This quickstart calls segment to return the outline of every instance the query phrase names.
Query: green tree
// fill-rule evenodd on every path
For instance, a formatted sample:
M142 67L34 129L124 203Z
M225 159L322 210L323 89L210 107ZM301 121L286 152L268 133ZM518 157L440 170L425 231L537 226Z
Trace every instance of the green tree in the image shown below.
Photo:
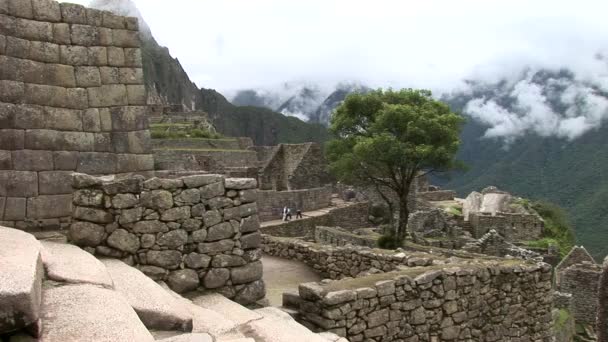
M354 185L373 186L384 199L389 207L392 217L394 210L392 203L382 189L389 189L398 199L399 220L393 223L395 236L401 240L405 237L409 213L408 196L415 178L422 174L438 171L447 171L460 165L454 158L460 143L459 135L461 126L464 121L462 116L452 112L446 104L432 98L431 92L427 90L406 89L395 91L389 89L373 91L365 94L352 94L338 107L333 115L330 128L333 138L327 145L327 155L330 170L338 180Z

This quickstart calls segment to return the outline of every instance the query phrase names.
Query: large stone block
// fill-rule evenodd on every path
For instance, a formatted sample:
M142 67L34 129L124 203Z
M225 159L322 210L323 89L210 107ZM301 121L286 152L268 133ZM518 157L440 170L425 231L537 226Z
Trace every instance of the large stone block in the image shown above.
M25 145L24 141L25 139L25 131L21 130L13 129L0 129L0 146L5 150L16 150L23 149Z
M83 152L79 154L79 160L78 165L76 170L81 173L94 174L112 174L116 172L116 166L117 164L116 155L112 153L86 152Z
M54 166L55 170L76 170L78 164L79 156L79 152L75 151L54 151L53 154Z
M139 31L139 22L138 18L134 17L125 17L125 21L126 27L128 30Z
M224 222L217 225L208 228L208 233L205 241L216 241L231 238L235 234L234 230L232 226L229 222Z
M142 61L141 50L138 48L126 48L124 49L125 61L125 66L130 67L135 67L139 68L142 67Z
M13 169L11 151L8 151L0 150L0 170L11 170Z
M60 63L60 46L56 44L52 43L45 42L31 41L28 53L28 58L36 61L48 63Z
M114 14L110 12L106 11L102 12L102 25L105 27L115 29L122 29L126 28L125 18L123 16L119 16Z
M25 84L24 103L33 104L55 107L69 108L67 97L67 89L63 87L35 84Z
M101 47L95 46L97 47L89 47L88 50L89 56L89 60L91 65L100 66L104 66L108 65L108 57L107 48L105 47Z
M100 45L99 32L98 28L94 26L74 24L71 27L71 38L72 44L83 46L95 46Z
M34 18L34 15L31 0L8 0L8 13L13 16L18 17L32 19Z
M114 147L113 149L111 134L109 133L95 133L95 146L94 151L97 152L114 152Z
M44 271L40 256L41 245L32 235L13 229L0 227L0 268L2 272L2 280L0 284L0 334L17 331L37 322L40 316L41 302L42 293L41 288Z
M68 217L71 215L72 201L72 197L71 193L66 195L58 195L40 196L27 199L27 217L30 219L42 219L62 217Z
M111 133L113 146L116 153L130 153L141 154L150 152L150 134L148 130L141 130L143 131L121 132L117 132Z
M87 94L86 89L82 88L67 88L67 107L77 109L84 109L88 108L88 98Z
M115 85L102 85L101 87L89 88L87 89L88 93L89 105L92 107L102 107L123 106L128 105L127 90L126 85L117 84Z
M86 8L86 12L87 24L93 26L98 26L96 27L102 26L103 22L103 11L98 10L90 8Z
M6 55L18 58L28 58L30 49L31 42L27 40L9 36L6 39Z
M39 193L42 195L70 194L72 191L72 171L45 171L38 173L39 177Z
M182 261L182 257L180 251L173 251L169 250L163 251L155 251L151 250L146 253L147 264L162 267L168 269L177 269Z
M256 261L245 266L233 268L231 270L231 279L234 284L243 284L252 282L258 280L262 278L263 268L261 261Z
M140 47L139 33L136 31L118 29L114 29L112 33L113 33L112 42L116 46L127 48L136 48Z
M27 106L21 106L19 114L15 116L15 127L22 129L47 129L71 131L82 131L82 112L79 110L29 105ZM49 149L55 149L53 147L48 145Z
M87 247L95 247L101 244L103 240L105 234L105 230L103 226L88 222L80 222L76 221L71 224L69 230L69 237L70 241L79 246Z
M148 112L148 107L142 106L129 106L127 107L116 107L110 109L112 128L113 131L137 131L146 130L148 127L148 120L147 116Z
M36 20L43 21L58 22L62 19L61 15L60 6L58 2L51 0L32 0L33 15Z
M24 98L25 90L25 86L23 82L12 81L6 80L0 80L0 101L4 102L13 103L22 103Z
M60 7L62 19L65 23L76 24L87 24L87 15L85 6L69 3L61 3Z
M99 39L98 41L99 45L106 46L110 46L114 45L112 39L112 29L100 27L97 27L99 34Z
M79 46L68 46L62 45L60 48L60 56L62 64L78 66L90 65L89 49L85 47Z
M4 14L5 15L9 13L9 9L8 0L0 0L0 14Z
M43 67L42 82L40 83L51 85L69 88L76 87L76 80L73 66L62 65L60 64L48 64ZM71 108L70 102L65 106Z
M86 152L94 150L94 133L60 131L50 130L34 129L32 130L26 130L25 137L25 148L36 150L54 150L77 151L82 151Z
M119 82L124 84L139 85L144 84L144 76L142 68L119 68L118 70Z
M113 222L113 218L112 214L103 210L93 208L81 207L78 206L74 208L72 216L77 219L86 221L94 223L109 223Z
M109 246L121 251L126 252L132 254L136 253L140 247L140 242L138 237L134 234L130 233L124 229L117 229L109 236L107 242Z
M7 197L5 203L3 220L8 221L21 221L26 219L26 209L27 203L26 198Z
M12 152L12 158L13 166L15 170L24 171L45 171L54 169L53 164L53 156L51 151L29 150L19 150Z
M76 67L75 72L76 84L80 87L97 87L101 86L101 78L99 68L95 67L86 67Z
M14 128L14 120L16 112L16 106L12 104L4 103L0 102L0 129L4 129L9 128L9 129Z
M6 54L6 36L0 34L0 54Z
M152 154L116 154L117 166L117 173L124 173L140 171L147 171L154 170L154 158Z
M20 171L4 170L0 172L0 196L15 197L32 197L38 195L38 178L36 172L26 171Z
M15 33L18 37L23 39L40 41L53 42L53 24L49 22L44 22L25 19L15 19Z
M147 96L146 89L144 85L126 85L127 89L128 101L129 105L145 105L147 101Z
M214 253L218 253L230 251L234 248L235 242L232 240L222 240L217 242L203 243L199 243L197 247L199 253L204 254Z
M112 131L112 122L111 113L109 108L101 108L100 107L99 112L101 127L101 131L105 132L109 132Z
M108 59L108 65L117 67L121 67L125 66L125 56L124 49L119 47L107 47Z
M100 77L102 84L119 84L123 82L121 82L120 73L120 68L114 67L100 67Z
M70 29L68 24L64 23L54 23L53 26L53 42L57 44L64 45L69 45L71 44L70 33Z
M83 130L87 132L101 132L101 123L99 111L97 108L92 108L86 110L82 112L82 120Z

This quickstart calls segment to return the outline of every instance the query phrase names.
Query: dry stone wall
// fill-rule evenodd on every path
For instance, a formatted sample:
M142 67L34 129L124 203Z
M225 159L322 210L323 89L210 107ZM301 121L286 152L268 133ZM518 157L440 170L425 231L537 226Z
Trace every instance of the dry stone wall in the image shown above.
M537 215L527 214L500 213L493 215L482 213L476 213L470 212L469 219L474 238L480 238L491 230L494 229L509 241L527 241L539 239L541 237L544 227L544 223Z
M523 264L516 265L498 264L494 265L456 266L436 270L406 271L333 282L323 284L313 283L301 284L299 288L300 303L299 311L305 324L321 331L330 331L345 337L351 342L366 341L538 341L552 341L551 330L551 267L545 263Z
M577 323L595 324L598 305L598 290L601 273L601 268L599 265L587 263L573 265L562 270L557 276L559 279L559 291L562 292L572 294L572 298L573 314Z
M349 231L333 227L327 227L317 226L315 229L315 242L335 246L344 246L348 245L359 246L363 246L373 248L377 246L377 240L380 236L379 234L373 235L368 234L366 235L359 235Z
M93 174L123 173L153 170L153 159L149 149L149 134L146 113L146 98L140 48L138 21L134 18L123 17L77 5L46 0L0 0L0 224L22 229L55 228L66 225L71 211L70 173L75 171Z
M326 187L298 190L286 191L260 190L258 193L258 200L259 216L262 221L266 221L281 218L284 206L290 207L295 218L297 208L303 212L329 207L331 205L332 187L326 185Z
M120 179L112 179L75 174L73 200L74 204L73 219L69 232L70 240L98 256L122 259L156 280L164 280L175 291L181 293L199 289L216 291L240 303L248 304L265 297L265 287L262 280L261 245L262 237L258 231L259 225L256 201L256 181L251 179L225 178L219 175L194 175L169 179L153 178L146 180L141 176L133 176Z

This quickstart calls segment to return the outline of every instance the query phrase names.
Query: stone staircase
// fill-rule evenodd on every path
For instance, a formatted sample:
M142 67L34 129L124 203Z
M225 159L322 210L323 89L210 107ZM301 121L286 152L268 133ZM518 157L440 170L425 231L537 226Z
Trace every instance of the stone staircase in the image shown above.
M61 243L37 240L30 234L14 229L0 227L0 314L0 341L113 341L218 342L343 342L347 340L332 334L316 334L299 324L288 314L276 308L248 309L218 294L208 294L196 293L186 298L174 293L163 283L156 283L138 270L118 260L108 259L99 260L77 247Z

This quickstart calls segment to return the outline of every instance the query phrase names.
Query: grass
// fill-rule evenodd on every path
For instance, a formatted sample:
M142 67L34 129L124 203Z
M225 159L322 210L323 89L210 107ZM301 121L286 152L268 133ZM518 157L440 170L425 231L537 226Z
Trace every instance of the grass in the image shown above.
M220 134L196 127L194 125L188 124L152 124L150 127L151 135L152 139L182 139L187 138L220 139L225 138Z
M570 318L570 312L566 309L559 309L554 321L554 326L558 329L562 329L564 328L566 323Z
M456 216L461 216L463 215L462 211L462 207L456 206L450 206L447 211L452 214Z

